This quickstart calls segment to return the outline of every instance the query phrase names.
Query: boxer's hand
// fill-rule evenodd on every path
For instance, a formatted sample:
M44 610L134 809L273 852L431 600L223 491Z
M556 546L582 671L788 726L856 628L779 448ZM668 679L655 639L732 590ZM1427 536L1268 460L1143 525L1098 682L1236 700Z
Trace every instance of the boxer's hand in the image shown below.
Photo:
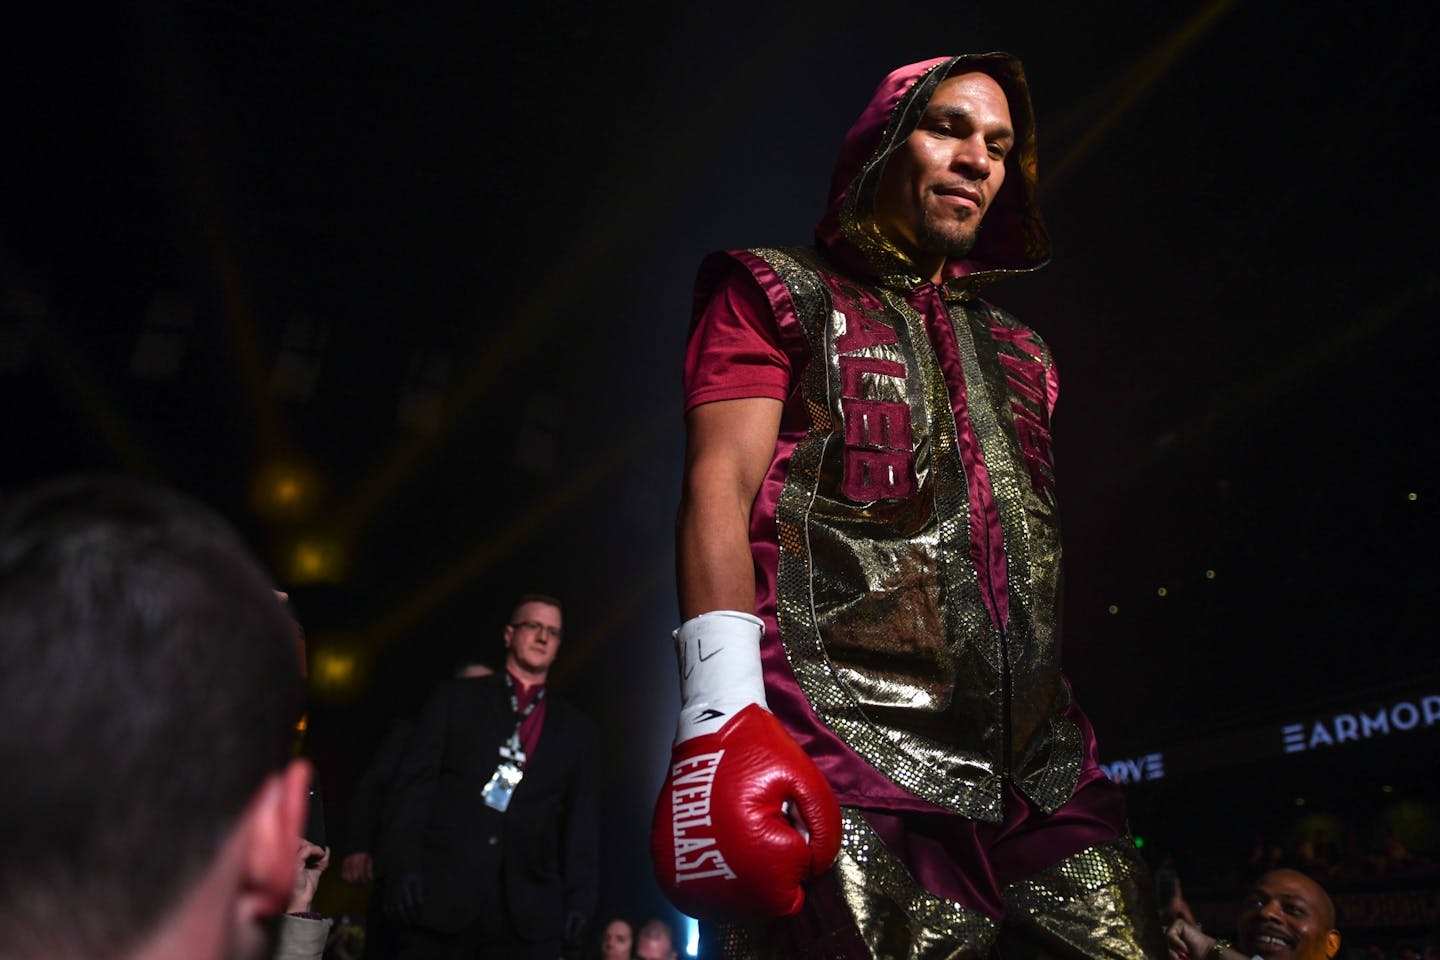
M669 899L687 915L712 922L794 914L804 902L803 883L829 867L838 853L840 840L839 807L821 772L766 708L759 658L760 620L742 613L719 612L688 620L676 634L682 681L682 709L670 769L655 808L651 849L658 881Z

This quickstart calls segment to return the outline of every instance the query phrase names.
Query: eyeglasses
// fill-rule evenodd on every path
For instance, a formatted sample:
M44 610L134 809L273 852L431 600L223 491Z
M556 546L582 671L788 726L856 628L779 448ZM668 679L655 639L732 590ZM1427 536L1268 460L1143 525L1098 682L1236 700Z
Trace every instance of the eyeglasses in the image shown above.
M512 628L529 632L542 632L552 639L557 640L561 639L561 628L546 625L532 620L526 620L509 624Z

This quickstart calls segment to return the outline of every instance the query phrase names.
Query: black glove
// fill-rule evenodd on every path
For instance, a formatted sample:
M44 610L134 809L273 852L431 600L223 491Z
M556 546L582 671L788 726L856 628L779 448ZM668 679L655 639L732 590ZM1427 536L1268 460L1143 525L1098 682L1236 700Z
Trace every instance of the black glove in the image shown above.
M577 947L581 944L586 923L585 915L577 911L568 911L565 918L563 932L563 944L567 947Z
M385 877L384 911L390 918L413 924L417 919L424 900L423 882L419 873L412 870Z

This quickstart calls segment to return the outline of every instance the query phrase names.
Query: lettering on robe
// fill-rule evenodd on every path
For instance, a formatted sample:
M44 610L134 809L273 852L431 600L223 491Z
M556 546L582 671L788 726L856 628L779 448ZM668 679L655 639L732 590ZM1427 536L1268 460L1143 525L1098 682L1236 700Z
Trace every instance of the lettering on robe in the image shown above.
M857 354L871 347L894 345L899 339L894 329L885 322L879 310L868 310L860 302L851 302L848 310L837 310L833 318L842 330L836 340L840 378L840 404L844 427L844 447L842 493L851 500L864 502L882 499L903 499L913 495L919 487L915 476L911 412L909 403L867 395L865 376L906 379L906 368L899 361ZM845 303L844 291L837 291L836 303Z

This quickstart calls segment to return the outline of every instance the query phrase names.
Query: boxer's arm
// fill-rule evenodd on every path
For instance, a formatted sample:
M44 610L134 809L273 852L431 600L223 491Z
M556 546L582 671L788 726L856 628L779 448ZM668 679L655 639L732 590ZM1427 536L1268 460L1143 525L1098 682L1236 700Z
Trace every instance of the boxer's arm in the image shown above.
M750 511L773 457L783 408L779 400L757 397L712 402L693 407L687 415L686 461L677 524L677 590L682 621L709 611L730 610L753 613L755 608L755 577L749 539Z
M840 847L840 808L823 774L767 709L761 657L764 627L755 612L755 571L749 541L750 512L774 455L783 405L778 399L743 398L698 404L687 415L687 459L677 526L677 582L683 623L674 635L681 683L681 706L669 771L657 800L651 835L652 860L663 891L687 915L707 920L738 920L794 914L803 905L805 882L832 864Z

